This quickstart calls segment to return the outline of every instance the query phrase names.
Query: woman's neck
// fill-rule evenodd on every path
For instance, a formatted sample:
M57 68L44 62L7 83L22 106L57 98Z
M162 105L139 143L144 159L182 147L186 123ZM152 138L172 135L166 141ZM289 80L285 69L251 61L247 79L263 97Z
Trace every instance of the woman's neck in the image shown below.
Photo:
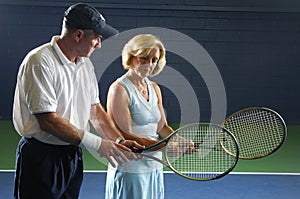
M134 85L138 87L139 86L146 86L146 83L145 78L138 76L133 70L129 70L125 75Z

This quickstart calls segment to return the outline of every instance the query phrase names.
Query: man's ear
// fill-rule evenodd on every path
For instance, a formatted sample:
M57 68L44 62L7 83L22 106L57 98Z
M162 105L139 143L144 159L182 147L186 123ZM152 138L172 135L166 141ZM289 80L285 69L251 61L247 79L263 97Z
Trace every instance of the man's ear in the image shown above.
M84 31L80 29L78 29L74 31L73 36L76 41L79 42L79 41L84 35Z

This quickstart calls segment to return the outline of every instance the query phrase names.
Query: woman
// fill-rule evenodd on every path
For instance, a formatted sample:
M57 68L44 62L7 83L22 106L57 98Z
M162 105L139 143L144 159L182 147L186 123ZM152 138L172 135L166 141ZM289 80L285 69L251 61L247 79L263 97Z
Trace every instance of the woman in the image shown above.
M124 69L128 70L125 74L114 82L110 87L107 100L107 110L109 114L113 119L116 125L123 133L124 139L134 139L141 144L148 146L157 142L157 140L165 137L174 132L167 122L162 102L162 95L159 86L154 82L147 78L159 74L166 64L165 49L161 41L155 36L148 34L141 34L132 38L124 47L122 53L122 62ZM113 168L109 166L107 174L106 191L106 199L116 198L137 199L159 199L164 198L163 172L161 164L148 158L143 158L139 160L126 163L124 167ZM160 151L152 151L151 155L160 158L162 154Z

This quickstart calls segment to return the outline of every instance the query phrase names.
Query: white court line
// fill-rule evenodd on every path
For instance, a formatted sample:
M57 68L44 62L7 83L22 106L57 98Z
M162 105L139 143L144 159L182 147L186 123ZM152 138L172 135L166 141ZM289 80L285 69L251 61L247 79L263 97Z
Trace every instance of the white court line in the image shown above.
M266 172L230 172L229 174L245 175L299 175L300 177L300 173L282 173Z
M227 175L291 175L300 176L300 173L282 173L266 172L231 172ZM173 173L175 172L169 171L164 171L164 173Z
M259 175L293 175L300 176L300 173L282 173L266 172L230 172L229 175ZM100 170L84 170L84 173L106 173L106 171ZM0 170L0 172L15 172L15 170ZM169 171L164 171L164 173L173 173L175 172Z

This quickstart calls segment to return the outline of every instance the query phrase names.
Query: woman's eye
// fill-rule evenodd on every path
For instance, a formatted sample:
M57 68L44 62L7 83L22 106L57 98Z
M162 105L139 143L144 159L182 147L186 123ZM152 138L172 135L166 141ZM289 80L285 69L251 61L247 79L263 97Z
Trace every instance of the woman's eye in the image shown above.
M145 57L141 57L141 59L146 60L150 59L149 58L149 56L143 56Z
M146 62L150 61L150 63L155 64L159 61L158 60L157 58L153 58L148 56L144 56L139 58Z
M154 59L153 58L152 63L155 63L155 65L158 61L158 59Z

